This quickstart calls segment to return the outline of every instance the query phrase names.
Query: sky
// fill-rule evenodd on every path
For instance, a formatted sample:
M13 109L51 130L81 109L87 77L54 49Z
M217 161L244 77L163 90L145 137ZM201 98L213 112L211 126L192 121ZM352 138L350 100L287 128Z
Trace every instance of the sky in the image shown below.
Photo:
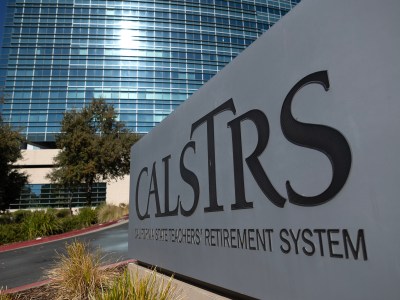
M0 46L1 48L3 36L4 24L5 19L6 5L6 0L0 0Z

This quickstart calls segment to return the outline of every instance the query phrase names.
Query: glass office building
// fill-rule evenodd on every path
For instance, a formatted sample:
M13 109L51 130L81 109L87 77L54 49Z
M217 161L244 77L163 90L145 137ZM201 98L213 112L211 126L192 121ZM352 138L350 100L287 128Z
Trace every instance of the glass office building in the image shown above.
M119 119L135 132L146 133L264 32L297 4L300 0L244 0L240 1L206 0L167 1L161 0L7 0L7 8L3 45L0 55L0 92L6 97L1 113L5 121L21 129L29 141L44 145L52 142L60 128L60 122L66 110L78 109L90 102L93 97L102 97L114 105L119 114Z

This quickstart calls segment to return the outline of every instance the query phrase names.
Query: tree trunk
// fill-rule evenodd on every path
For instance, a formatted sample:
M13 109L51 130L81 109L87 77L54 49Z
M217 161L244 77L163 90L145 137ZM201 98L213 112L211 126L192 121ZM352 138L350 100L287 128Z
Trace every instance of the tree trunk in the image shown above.
M68 186L68 208L70 212L71 217L73 215L72 204L73 196L73 192L71 190L71 186Z
M91 207L92 205L92 191L93 181L95 180L91 179L86 183L86 202L87 206Z

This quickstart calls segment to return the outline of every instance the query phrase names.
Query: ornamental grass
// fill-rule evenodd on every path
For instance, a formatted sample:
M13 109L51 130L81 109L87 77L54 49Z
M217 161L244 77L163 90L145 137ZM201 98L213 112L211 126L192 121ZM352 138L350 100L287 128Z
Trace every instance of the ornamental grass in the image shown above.
M132 278L130 271L126 270L114 280L112 285L106 290L97 296L97 299L106 300L170 300L181 299L176 287L173 283L173 276L166 282L162 279L157 278L157 273L155 269L151 272L150 272L144 276L139 276L138 270Z
M97 211L98 221L101 223L117 220L121 218L129 213L129 206L124 204L120 204L119 206L107 204L103 204L96 209Z
M10 296L7 294L4 293L7 291L2 289L4 288L0 288L0 300L12 300L11 296Z
M92 252L90 250L88 244L76 241L66 245L67 254L59 254L59 260L54 267L47 271L48 278L52 280L51 286L55 291L55 299L60 300L79 300L96 299L96 296L111 285L111 281L115 278L117 274L115 270L111 268L106 269L101 267L103 260L99 250Z

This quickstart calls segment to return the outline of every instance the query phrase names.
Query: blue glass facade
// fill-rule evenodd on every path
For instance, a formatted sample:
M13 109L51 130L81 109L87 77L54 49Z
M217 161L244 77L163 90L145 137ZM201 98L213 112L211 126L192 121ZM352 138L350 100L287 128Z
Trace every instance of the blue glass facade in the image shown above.
M3 45L0 55L0 86L6 100L2 108L3 119L22 130L29 141L51 142L60 128L60 122L66 110L82 107L94 97L103 97L117 109L120 118L131 130L141 133L146 133L264 32L297 4L300 0L255 0L249 1L197 0L176 1L86 0L8 0Z

